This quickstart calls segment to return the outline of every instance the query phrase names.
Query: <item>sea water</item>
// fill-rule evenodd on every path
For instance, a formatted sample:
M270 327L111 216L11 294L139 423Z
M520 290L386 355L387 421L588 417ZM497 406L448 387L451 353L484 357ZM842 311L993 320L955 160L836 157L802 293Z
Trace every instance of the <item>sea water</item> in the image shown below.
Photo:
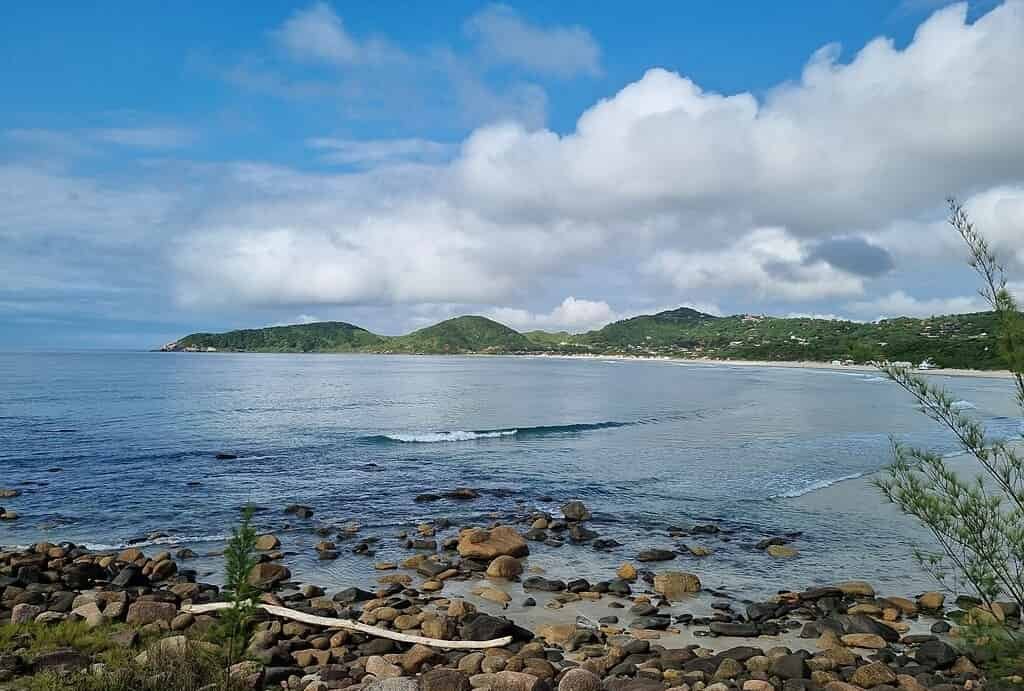
M557 513L563 500L582 499L594 513L591 528L623 545L603 552L587 546L548 547L532 542L532 563L545 567L550 577L608 578L642 548L701 544L715 551L705 558L679 556L671 566L699 572L706 585L754 594L854 577L866 578L903 594L933 586L911 558L912 547L927 544L927 535L883 500L865 479L889 462L891 438L950 454L957 449L951 436L919 412L910 396L875 373L644 361L517 357L445 357L303 354L0 353L0 485L24 492L2 503L21 517L0 525L0 546L64 539L107 550L131 543L189 547L204 557L193 563L214 581L221 561L215 556L245 504L254 505L258 527L278 533L296 576L328 587L372 584L374 562L409 555L397 534L443 516L460 525L518 518L531 508ZM1006 379L938 377L955 393L959 407L982 420L993 436L1020 435L1021 423ZM336 527L353 520L361 525L357 538L339 544L341 559L325 562L316 559L314 526ZM796 532L797 559L774 560L751 546L763 537ZM458 488L475 488L480 499L415 502L417 495ZM667 529L712 523L725 533L672 540ZM359 537L378 537L373 558L349 553ZM292 502L311 506L316 513L309 522L282 513Z

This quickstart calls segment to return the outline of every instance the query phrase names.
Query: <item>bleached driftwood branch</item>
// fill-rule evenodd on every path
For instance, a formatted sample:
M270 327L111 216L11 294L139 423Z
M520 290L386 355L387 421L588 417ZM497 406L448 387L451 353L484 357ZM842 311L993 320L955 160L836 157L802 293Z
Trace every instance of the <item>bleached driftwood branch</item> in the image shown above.
M408 643L419 644L435 648L473 650L501 647L512 643L512 636L484 641L450 641L406 634L377 627L346 619L318 616L279 606L258 603L254 606L272 615L312 625L330 628L337 628L360 632L373 636ZM182 606L181 611L198 614L233 608L232 602L218 602L206 604Z

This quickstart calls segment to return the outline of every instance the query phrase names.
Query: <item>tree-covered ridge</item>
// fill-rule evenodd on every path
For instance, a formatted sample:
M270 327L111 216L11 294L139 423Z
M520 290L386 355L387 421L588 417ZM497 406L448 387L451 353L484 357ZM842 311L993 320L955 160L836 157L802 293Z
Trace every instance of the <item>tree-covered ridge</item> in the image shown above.
M360 327L344 322L317 322L317 323L237 330L223 333L198 333L190 335L164 348L178 350L205 350L259 352L348 352L366 349L380 344L385 339Z
M433 353L513 352L534 350L536 346L522 334L504 325L485 317L472 315L452 318L409 334L389 339L387 349L394 352Z
M335 322L233 331L220 334L193 334L165 347L169 350L205 350L257 352L345 352L450 354L459 353L533 353L697 357L783 361L905 361L916 365L927 360L942 368L1001 369L994 335L996 326L992 312L924 318L899 318L870 323L804 318L779 318L751 315L717 317L686 308L626 319L583 334L535 331L524 334L482 316L467 316L450 319L403 336L381 336L351 324Z

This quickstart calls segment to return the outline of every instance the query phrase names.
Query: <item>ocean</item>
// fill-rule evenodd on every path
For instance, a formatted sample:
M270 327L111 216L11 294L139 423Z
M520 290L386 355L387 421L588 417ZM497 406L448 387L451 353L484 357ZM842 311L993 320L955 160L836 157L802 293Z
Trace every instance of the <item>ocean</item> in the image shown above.
M0 545L66 540L108 550L128 544L186 546L203 555L216 554L245 504L256 506L256 524L280 537L295 576L330 588L373 583L373 562L408 556L398 533L443 516L460 526L520 517L530 507L555 512L566 499L582 499L595 515L589 527L623 545L603 552L587 546L550 547L531 542L531 561L555 577L607 578L642 548L680 546L666 533L669 527L716 523L724 533L686 538L682 543L713 548L709 558L679 557L670 566L694 571L711 587L756 595L847 578L867 578L890 592L911 594L934 586L910 556L914 546L928 546L927 534L884 502L867 480L890 460L890 437L950 454L957 450L951 436L918 411L908 394L871 372L592 359L283 354L176 354L140 353L0 353L0 487L21 489L22 496L0 502L21 515L17 521L0 523ZM1021 434L1021 422L1006 379L937 377L998 438ZM317 560L315 526L335 528L352 520L360 524L359 537L377 537L373 557L350 554L354 541L340 543L339 560ZM762 537L796 532L797 559L773 560L751 546ZM415 502L417 495L459 488L475 488L479 499ZM206 555L193 562L205 578L217 580L220 558ZM313 520L298 519L282 512L292 502L313 507Z

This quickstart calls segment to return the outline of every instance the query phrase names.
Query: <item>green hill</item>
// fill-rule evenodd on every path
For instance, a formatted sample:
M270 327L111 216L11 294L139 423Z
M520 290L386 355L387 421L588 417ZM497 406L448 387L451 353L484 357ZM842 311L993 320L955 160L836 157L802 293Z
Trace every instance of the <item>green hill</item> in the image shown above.
M218 334L210 333L196 333L185 337L165 349L183 350L190 349L204 350L212 348L217 350L255 352L347 352L371 349L384 343L386 339L359 327L345 322L320 322L309 324L269 327L258 329L236 330Z
M537 350L536 346L522 334L504 325L482 316L462 316L441 322L406 335L390 339L387 349L392 352L438 353L492 353Z
M802 318L779 318L752 315L714 316L687 308L673 310L622 320L583 334L535 331L523 334L483 316L461 316L397 337L380 336L349 323L333 322L232 331L220 334L198 333L164 346L164 350L263 352L344 352L456 354L540 352L558 354L624 355L786 361L816 361L851 360L858 363L883 360L917 363L928 360L943 368L1003 369L995 341L996 321L991 313L952 315L923 319L899 318L870 323Z
M599 330L584 335L583 340L590 344L601 347L623 347L631 345L654 347L663 347L670 346L683 347L695 345L693 333L701 327L718 321L720 318L684 307L675 310L665 311L652 315L642 315L612 323Z

